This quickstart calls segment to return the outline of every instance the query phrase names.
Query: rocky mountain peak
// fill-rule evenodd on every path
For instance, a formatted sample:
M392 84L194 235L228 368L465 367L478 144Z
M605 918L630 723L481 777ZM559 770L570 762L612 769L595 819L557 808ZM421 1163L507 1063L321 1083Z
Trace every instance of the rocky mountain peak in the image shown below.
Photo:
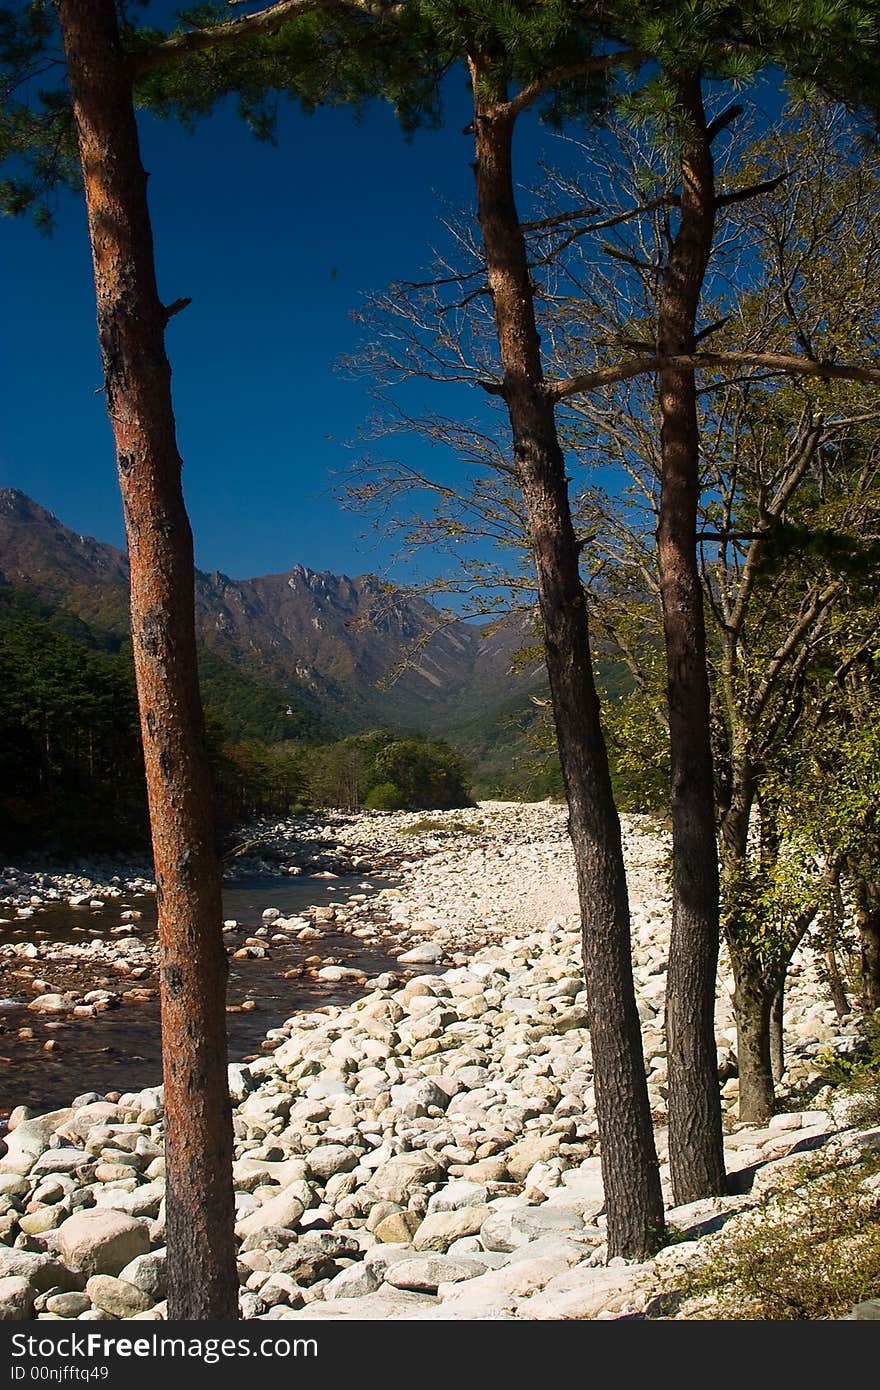
M524 642L519 625L490 631L466 622L449 623L424 599L393 588L373 573L352 578L295 564L287 573L237 580L219 571L196 574L196 622L202 646L294 695L298 686L304 686L328 723L349 729L377 723L430 730L476 700L482 705L535 685L535 676L510 675L511 657ZM8 582L65 606L84 619L119 628L128 620L128 563L124 551L88 537L78 536L25 494L10 488L0 490L0 569Z
M4 486L0 491L0 515L22 522L43 522L54 525L59 525L57 517L20 490Z

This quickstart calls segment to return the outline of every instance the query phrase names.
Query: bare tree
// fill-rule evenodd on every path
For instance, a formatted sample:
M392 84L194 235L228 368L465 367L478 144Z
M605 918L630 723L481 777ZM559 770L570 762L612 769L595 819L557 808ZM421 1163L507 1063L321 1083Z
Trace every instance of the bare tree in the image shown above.
M794 340L809 361L833 359L841 345L864 361L875 347L878 304L875 171L852 159L846 123L825 113L751 150L741 174L761 191L755 200L735 199L725 239L734 269L714 277L711 286L719 336L746 343L751 364L732 377L715 377L700 388L702 496L698 522L702 583L712 627L710 668L724 920L737 986L742 1117L764 1120L773 1107L772 1018L778 1031L785 974L792 952L821 912L842 866L841 839L825 854L806 848L794 869L792 815L782 817L770 787L784 757L798 738L808 739L826 699L814 683L824 661L839 678L865 657L874 621L841 561L871 521L876 474L875 402L850 388L803 383L757 365L782 357L779 348ZM585 493L579 523L594 539L592 589L596 621L618 644L643 688L646 684L645 648L632 644L631 595L641 592L659 606L660 572L655 570L653 529L662 508L662 458L656 442L656 407L645 387L634 383L603 396L579 397L572 434L588 460L610 455L633 480L629 506L594 487ZM663 229L631 231L626 256L628 299L650 323L654 293L643 250ZM822 562L819 541L833 526L839 533L834 563ZM620 304L593 274L590 284L607 306ZM825 521L810 494L825 489ZM772 170L791 169L783 183ZM775 909L776 936L766 924Z

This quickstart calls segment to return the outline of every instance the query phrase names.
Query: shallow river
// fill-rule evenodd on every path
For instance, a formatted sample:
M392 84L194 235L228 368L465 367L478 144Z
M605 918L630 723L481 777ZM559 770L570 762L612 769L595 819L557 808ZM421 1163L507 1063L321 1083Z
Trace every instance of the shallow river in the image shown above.
M31 963L3 961L0 996L0 1119L19 1103L42 1111L69 1103L74 1096L89 1091L134 1090L161 1081L159 1001L128 1002L90 1018L44 1018L26 1009L32 990L17 991L12 966ZM310 978L284 978L284 973L301 965L307 956L320 955L372 975L396 966L395 958L351 936L324 931L320 940L282 944L266 942L271 955L265 959L230 959L227 1017L230 1061L258 1055L266 1032L298 1010L351 999L360 991L355 983L330 984ZM389 880L351 876L329 880L305 877L244 880L224 886L224 915L252 930L262 925L262 910L273 906L289 917L311 907L344 902L353 894L370 895ZM155 899L122 896L100 910L52 905L14 926L2 926L0 940L86 940L90 936L107 937L120 926L120 913L130 907L143 913L130 929L140 937L155 935ZM115 977L111 982L106 961L68 966L69 980L63 983L57 967L48 963L40 969L54 984L79 990L107 987L119 992L132 984L156 986L156 977L131 982ZM246 1013L236 1010L246 999L257 1006ZM30 1038L18 1036L22 1027L33 1032ZM243 939L237 935L226 939L237 946Z

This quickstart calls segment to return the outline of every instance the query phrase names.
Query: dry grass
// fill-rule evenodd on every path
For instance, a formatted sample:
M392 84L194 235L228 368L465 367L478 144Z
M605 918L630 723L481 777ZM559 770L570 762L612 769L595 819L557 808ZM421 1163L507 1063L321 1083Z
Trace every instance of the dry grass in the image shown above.
M880 1162L875 1154L850 1167L827 1167L828 1160L807 1162L790 1175L784 1188L757 1209L736 1219L727 1230L707 1241L707 1258L689 1269L684 1283L678 1283L684 1300L678 1314L693 1318L796 1320L832 1319L847 1314L855 1303L880 1296L880 1189L866 1186L864 1181L880 1171Z

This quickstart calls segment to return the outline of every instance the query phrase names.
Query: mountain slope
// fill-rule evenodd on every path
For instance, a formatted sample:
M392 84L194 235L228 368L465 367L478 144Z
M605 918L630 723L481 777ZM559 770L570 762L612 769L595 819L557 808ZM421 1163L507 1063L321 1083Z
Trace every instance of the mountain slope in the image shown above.
M459 621L450 624L426 601L389 588L374 576L347 577L315 572L296 564L286 573L236 581L219 572L196 575L196 620L200 643L213 656L269 683L286 700L342 732L379 724L428 732L450 730L478 707L484 719L515 696L524 698L544 682L541 667L511 675L512 656L528 640L519 624L480 626ZM124 551L69 530L52 514L19 491L0 488L0 579L65 607L86 621L123 634L127 628L128 565Z

